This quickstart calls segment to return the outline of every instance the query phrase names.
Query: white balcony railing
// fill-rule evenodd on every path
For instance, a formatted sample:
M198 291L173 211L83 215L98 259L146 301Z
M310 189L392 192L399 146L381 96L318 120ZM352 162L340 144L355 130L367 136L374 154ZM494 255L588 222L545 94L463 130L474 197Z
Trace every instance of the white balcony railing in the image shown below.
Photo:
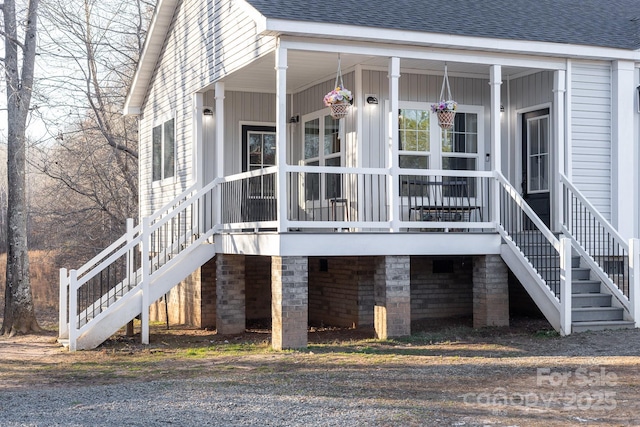
M491 210L493 173L481 171L460 171L401 169L395 174L390 174L388 169L374 168L356 168L321 166L289 166L281 173L274 167L228 176L220 181L221 207L221 231L231 231L263 229L283 229L279 226L277 185L279 172L286 183L286 229L293 230L405 231L441 231L496 230Z

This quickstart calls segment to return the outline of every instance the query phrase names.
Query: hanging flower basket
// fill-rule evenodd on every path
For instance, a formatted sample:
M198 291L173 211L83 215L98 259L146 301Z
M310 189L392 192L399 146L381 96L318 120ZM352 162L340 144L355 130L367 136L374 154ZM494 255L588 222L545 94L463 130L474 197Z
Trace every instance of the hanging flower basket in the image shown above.
M340 119L346 117L348 114L350 106L351 106L349 102L342 102L340 103L335 103L330 105L329 107L331 112L331 116L335 119Z
M438 124L442 129L449 130L453 129L453 121L456 117L456 113L455 110L440 110L435 112L438 114Z
M433 112L437 113L439 126L445 130L451 130L454 126L454 122L457 106L457 102L452 99L446 64L445 65L445 69L442 87L440 97L441 101L438 103L430 105ZM444 96L445 84L448 92L448 100L444 101Z
M343 83L340 64L340 56L338 56L338 67L335 85L335 89L326 94L323 100L324 104L330 108L331 116L335 119L340 119L347 116L353 97L351 91L345 88Z

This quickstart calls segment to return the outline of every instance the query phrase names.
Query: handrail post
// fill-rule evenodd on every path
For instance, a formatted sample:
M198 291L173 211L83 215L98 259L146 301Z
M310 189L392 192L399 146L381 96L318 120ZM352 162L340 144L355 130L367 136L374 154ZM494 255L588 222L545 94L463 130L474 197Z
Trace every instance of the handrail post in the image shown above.
M65 339L69 337L69 321L67 316L68 312L67 300L69 291L68 289L69 285L68 273L66 268L61 268L59 272L59 338Z
M150 244L150 221L148 217L144 217L142 220L142 234L141 238L142 246L142 293L141 316L141 344L149 344L149 308L150 304L149 297L149 284L151 273Z
M68 329L69 341L69 351L76 351L77 347L78 328L77 309L78 305L77 298L77 294L78 290L77 285L77 270L71 270L69 273L69 325Z
M130 289L132 283L132 279L135 274L135 264L134 255L136 248L134 247L128 251L126 258L127 284ZM133 233L134 226L134 222L133 218L127 218L126 223L126 240L125 245L127 246L133 241L134 237L134 231Z
M489 220L495 225L496 229L501 225L500 209L500 189L502 185L499 176L500 172L494 170L493 173L494 175L490 185L489 210Z
M560 299L560 332L562 336L571 335L572 313L572 248L570 239L562 235L559 240L560 244Z
M636 328L640 327L640 239L633 238L629 240L629 267L630 271L629 286L629 293L630 311Z

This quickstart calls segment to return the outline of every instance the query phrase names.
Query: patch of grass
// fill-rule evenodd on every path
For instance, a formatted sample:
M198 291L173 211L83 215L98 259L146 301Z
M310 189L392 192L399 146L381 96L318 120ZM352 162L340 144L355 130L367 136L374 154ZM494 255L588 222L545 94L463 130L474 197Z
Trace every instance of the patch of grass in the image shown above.
M214 355L234 356L256 354L264 354L273 351L267 343L226 343L205 347L189 348L184 351L183 354L188 357L206 357Z
M539 330L535 332L534 337L539 338L555 338L560 337L560 335L557 331L553 330Z

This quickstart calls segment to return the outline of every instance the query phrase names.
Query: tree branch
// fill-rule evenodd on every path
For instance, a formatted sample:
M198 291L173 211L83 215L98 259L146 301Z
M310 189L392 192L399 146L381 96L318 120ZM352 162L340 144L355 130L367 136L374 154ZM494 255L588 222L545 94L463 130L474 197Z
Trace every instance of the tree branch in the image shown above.
M24 44L15 38L14 37L10 37L5 31L0 29L0 36L2 36L8 39L12 42L14 43L22 49L24 50L25 47Z

